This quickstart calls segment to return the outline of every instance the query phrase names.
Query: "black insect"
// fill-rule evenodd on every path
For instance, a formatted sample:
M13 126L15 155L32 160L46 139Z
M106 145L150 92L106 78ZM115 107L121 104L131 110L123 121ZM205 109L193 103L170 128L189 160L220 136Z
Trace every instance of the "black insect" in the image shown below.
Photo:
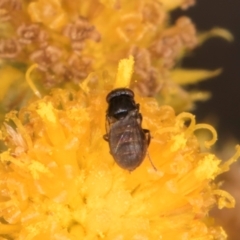
M119 88L112 91L107 95L106 100L109 104L106 115L106 126L107 134L103 136L105 140L109 142L110 152L117 164L124 169L132 171L139 166L142 162L146 155L148 146L150 143L150 131L141 127L142 121L142 116L139 112L139 104L136 104L134 100L134 93L130 89L126 88Z

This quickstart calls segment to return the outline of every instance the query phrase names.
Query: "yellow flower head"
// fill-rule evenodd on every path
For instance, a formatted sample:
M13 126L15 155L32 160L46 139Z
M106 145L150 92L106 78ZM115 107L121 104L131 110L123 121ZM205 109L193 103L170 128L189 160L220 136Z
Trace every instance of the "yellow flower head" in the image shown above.
M53 29L58 29L62 27L63 27L67 20L67 16L65 12L62 7L62 1L58 0L54 0L48 1L44 0L40 0L35 2L31 2L28 7L28 12L31 17L32 22L42 22L43 24L48 26Z
M171 10L177 7L184 9L194 4L195 0L120 0L94 0L82 1L74 0L70 1L64 0L38 0L34 1L20 0L0 0L0 72L6 77L0 84L0 94L5 98L0 107L4 112L21 107L31 94L24 78L24 73L33 64L39 65L32 74L33 81L44 94L54 87L61 87L73 89L91 73L105 70L109 72L114 72L120 59L133 55L135 62L134 77L135 81L131 81L131 88L140 95L149 97L155 96L159 103L173 106L176 111L180 112L193 107L194 101L207 99L210 94L186 91L181 85L192 83L217 75L221 71L191 70L175 68L184 56L185 52L193 50L210 35L218 35L226 37L227 33L222 30L215 30L212 34L198 35L193 22L187 16L182 16L174 23L169 22L169 14ZM12 90L12 84L18 88L17 92ZM19 77L15 78L16 73Z
M217 157L207 152L201 152L198 141L193 132L200 128L209 128L213 135L213 139L206 142L207 147L212 145L216 139L215 130L207 125L196 124L194 116L189 113L176 114L170 106L159 107L155 99L136 96L136 101L140 103L140 108L143 115L143 127L149 129L152 137L148 152L156 169L154 169L147 157L137 169L130 172L119 167L110 154L108 143L102 139L105 132L105 120L107 87L103 90L101 84L95 84L95 90L88 87L88 78L79 91L55 90L50 95L29 104L18 113L12 112L7 115L2 134L8 149L0 155L1 215L0 235L21 240L56 239L163 239L192 239L226 239L226 235L221 228L214 226L213 222L208 218L208 211L216 203L221 207L234 205L234 199L225 192L218 189L213 180L216 176L227 169L229 164L237 158L240 153L239 149L235 156L229 161L223 165ZM119 76L123 76L124 86L131 77L132 59L121 62L117 76L116 87L120 87ZM191 123L186 125L186 120Z

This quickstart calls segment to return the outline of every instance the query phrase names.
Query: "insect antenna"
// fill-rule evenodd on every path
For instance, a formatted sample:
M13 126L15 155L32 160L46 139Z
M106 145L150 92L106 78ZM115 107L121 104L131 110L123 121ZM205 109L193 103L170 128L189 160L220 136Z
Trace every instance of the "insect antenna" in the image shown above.
M154 170L157 171L157 169L153 163L150 156L149 152L147 150L147 155L150 162Z

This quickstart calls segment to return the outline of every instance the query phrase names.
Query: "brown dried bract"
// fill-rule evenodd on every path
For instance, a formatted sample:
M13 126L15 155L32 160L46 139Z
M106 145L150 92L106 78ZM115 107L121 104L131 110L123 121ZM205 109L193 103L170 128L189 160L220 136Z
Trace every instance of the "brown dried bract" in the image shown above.
M67 25L63 32L63 34L69 38L71 40L72 48L77 51L81 51L83 49L85 40L90 39L97 42L100 41L101 37L99 33L91 23L86 19L82 17L79 17L75 22Z
M21 1L17 0L0 0L0 20L1 22L8 21L11 19L11 13L15 10L20 10L22 5L21 6Z
M29 25L23 24L19 26L17 30L17 34L19 38L19 40L18 41L22 44L29 44L39 42L41 46L46 45L47 43L46 41L48 37L48 35L45 31L41 30L40 26L37 24L31 24Z
M190 49L194 48L197 44L197 40L196 31L195 27L191 21L188 17L182 17L177 20L176 25L177 26L175 26L163 32L159 38L154 42L150 48L150 51L158 58L162 58L162 66L166 68L172 68L175 64L175 62L182 50L186 49Z
M11 59L16 58L16 56L20 53L21 49L20 45L19 44L16 39L12 38L14 39L0 39L0 57L4 59Z
M195 5L196 4L196 0L184 0L181 6L182 9L185 10L186 10L190 7Z
M152 66L150 53L149 51L145 49L141 49L137 47L133 47L130 52L130 54L134 56L135 62L135 67L134 71L139 77L139 78L134 88L138 92L143 96L154 96L160 90L162 86L162 82L159 81L157 75L157 70Z
M163 67L170 68L171 68L175 65L175 61L177 58L183 46L180 38L177 34L176 36L164 36L158 43L158 50L160 54L159 54L163 59Z
M50 45L43 49L35 51L32 55L31 53L30 59L34 62L38 64L39 69L43 71L44 72L48 71L53 65L59 61L61 56L62 56L62 51L58 48L54 46L50 46Z
M157 27L162 24L165 20L166 16L166 13L161 3L156 1L150 1L144 4L142 11L143 20L151 23Z
M196 33L197 35L196 29L190 18L183 16L177 20L176 25L179 31L179 35L183 44L188 48L194 48L197 44L198 43Z
M55 87L62 82L62 79L60 78L56 75L50 72L46 72L44 75L43 82L44 82L44 86L48 89L50 89L54 87Z
M85 78L86 78L90 71L91 65L92 62L90 58L84 57L80 57L76 54L72 54L69 58L67 62L67 72L66 72L68 79L76 83L78 83Z
M48 71L44 72L44 83L45 87L50 88L54 87L55 86L64 82L72 82L77 84L87 77L90 71L91 65L91 61L90 59L85 57L81 57L76 54L72 54L68 59L66 63L60 62L53 63Z

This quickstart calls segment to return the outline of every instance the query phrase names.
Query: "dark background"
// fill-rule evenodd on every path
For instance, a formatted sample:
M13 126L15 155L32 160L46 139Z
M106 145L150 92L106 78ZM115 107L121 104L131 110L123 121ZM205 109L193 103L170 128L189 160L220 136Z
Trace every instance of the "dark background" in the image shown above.
M195 24L198 31L207 31L214 27L219 27L228 29L234 36L234 42L228 42L223 39L214 37L206 41L203 45L198 48L189 56L184 59L182 65L183 67L200 68L205 68L211 70L219 68L223 68L223 72L221 75L206 81L199 83L193 87L206 91L210 91L212 95L211 99L205 102L198 102L194 113L196 114L198 122L213 122L218 131L218 147L230 138L235 138L240 144L240 0L198 0L195 6L190 8L186 11L177 10L173 12L172 17L175 19L182 15L186 15L190 17Z

